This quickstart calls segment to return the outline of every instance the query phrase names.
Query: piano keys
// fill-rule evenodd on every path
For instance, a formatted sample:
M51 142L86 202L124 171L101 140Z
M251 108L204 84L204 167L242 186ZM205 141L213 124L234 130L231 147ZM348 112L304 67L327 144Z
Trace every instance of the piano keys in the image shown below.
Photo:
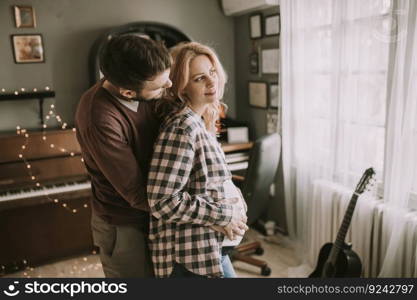
M91 212L90 208L91 186L84 164L81 160L81 151L75 136L75 132L71 130L47 131L45 141L42 132L32 132L26 140L25 135L0 135L0 238L1 242L0 253L0 273L7 273L16 271L27 266L35 266L66 257L89 253L93 250L90 223ZM31 166L30 173L22 157ZM27 146L22 150L22 144Z

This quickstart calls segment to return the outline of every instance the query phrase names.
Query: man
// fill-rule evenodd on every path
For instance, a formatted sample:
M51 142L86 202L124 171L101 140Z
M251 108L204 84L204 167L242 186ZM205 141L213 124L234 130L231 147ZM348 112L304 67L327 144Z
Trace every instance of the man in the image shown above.
M158 133L160 123L154 113L154 100L161 97L165 89L172 85L169 76L171 61L169 53L163 45L151 40L132 35L114 36L106 45L100 55L100 68L105 78L84 93L78 106L75 118L77 137L82 150L82 155L92 183L92 227L94 244L100 248L100 257L106 277L153 277L153 270L147 243L147 237L149 218L146 190L148 167L152 155L153 145Z

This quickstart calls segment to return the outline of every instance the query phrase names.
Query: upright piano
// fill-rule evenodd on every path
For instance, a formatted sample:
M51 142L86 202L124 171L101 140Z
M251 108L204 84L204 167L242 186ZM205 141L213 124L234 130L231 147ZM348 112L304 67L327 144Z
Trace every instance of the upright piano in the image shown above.
M28 267L36 266L62 258L92 252L93 246L90 224L91 212L90 208L91 186L81 155L80 149L73 130L57 130L44 132L30 132L22 134L4 134L0 136L0 275L16 271Z

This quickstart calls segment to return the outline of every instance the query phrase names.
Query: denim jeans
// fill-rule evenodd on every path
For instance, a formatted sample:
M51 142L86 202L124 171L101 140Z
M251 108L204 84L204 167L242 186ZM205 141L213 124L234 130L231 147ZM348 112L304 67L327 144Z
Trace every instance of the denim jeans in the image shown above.
M205 278L205 276L200 275L193 273L188 270L182 265L175 262L173 270L170 276L172 278L180 278L178 277L187 278ZM229 256L227 255L222 255L221 260L221 262L224 274L224 278L235 278L236 276L234 269Z
M224 274L224 278L235 278L237 277L234 269L230 259L229 255L222 255L221 260L223 270Z

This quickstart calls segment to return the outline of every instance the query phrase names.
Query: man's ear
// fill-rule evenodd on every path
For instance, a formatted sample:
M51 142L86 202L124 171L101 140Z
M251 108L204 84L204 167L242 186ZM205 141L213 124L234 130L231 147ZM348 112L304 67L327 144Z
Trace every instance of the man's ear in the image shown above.
M136 92L131 90L120 88L119 93L123 96L127 98L130 98L131 99L136 97Z

